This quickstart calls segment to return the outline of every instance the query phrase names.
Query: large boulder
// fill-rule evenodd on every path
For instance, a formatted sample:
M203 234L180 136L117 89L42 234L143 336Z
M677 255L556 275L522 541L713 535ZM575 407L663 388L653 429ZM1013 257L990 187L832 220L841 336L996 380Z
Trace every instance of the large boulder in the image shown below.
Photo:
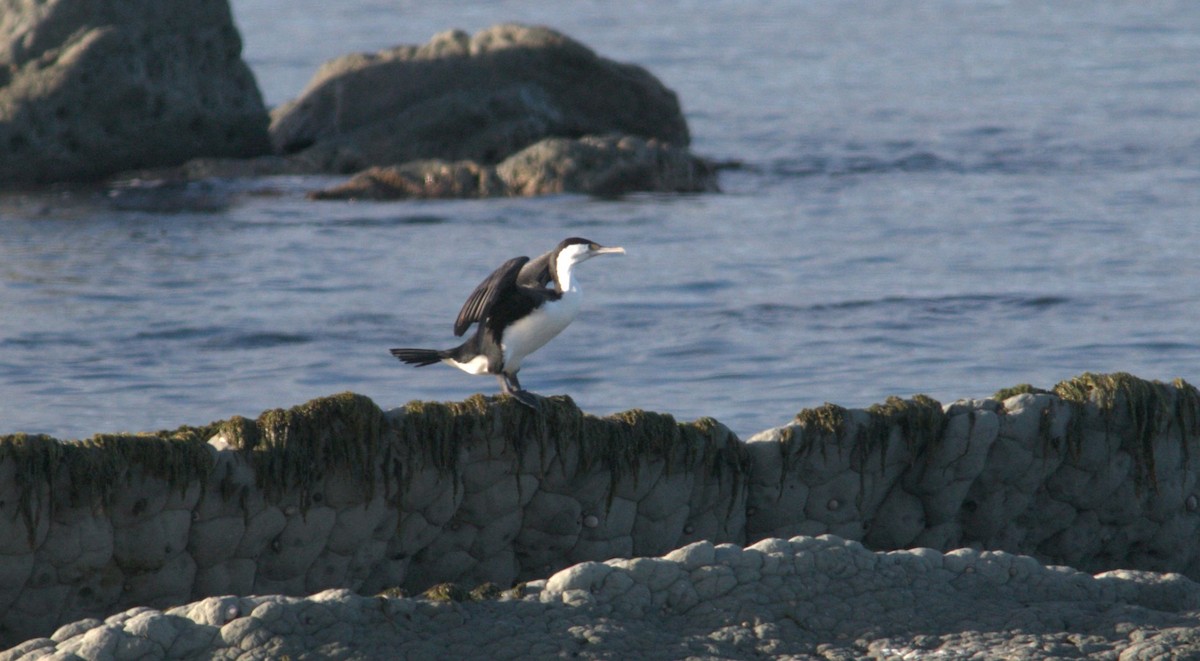
M632 136L610 135L578 138L547 138L516 153L494 167L472 161L419 160L392 166L368 168L343 184L311 194L314 199L367 199L456 198L507 196L531 196L561 193L572 193L607 196L636 192L704 192L717 190L714 166L684 149L652 139L648 140Z
M241 58L241 41L226 0L0 0L0 182L40 182L95 179L124 170L177 164L195 157L246 157L269 153L268 117L253 75Z
M621 133L657 139L682 148L689 144L689 132L676 95L643 68L602 58L585 46L549 28L505 24L485 29L472 37L461 31L443 32L423 46L401 46L376 53L348 55L324 64L299 98L273 111L270 133L277 152L302 155L326 171L348 173L371 167L428 159L494 164L543 138L554 136L573 138L591 134Z

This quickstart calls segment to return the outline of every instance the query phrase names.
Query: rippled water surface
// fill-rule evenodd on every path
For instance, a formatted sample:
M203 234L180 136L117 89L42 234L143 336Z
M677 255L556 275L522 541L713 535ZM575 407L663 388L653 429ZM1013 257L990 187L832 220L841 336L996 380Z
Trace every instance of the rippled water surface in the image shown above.
M722 175L723 194L397 203L315 203L302 193L335 180L305 177L212 182L159 191L73 189L0 196L0 432L45 432L66 438L205 423L347 390L364 393L386 408L414 399L459 399L497 384L440 366L414 371L386 353L391 346L452 346L451 322L472 287L509 256L540 253L570 234L627 247L627 257L595 259L579 268L586 301L577 324L525 363L522 384L542 394L567 393L594 414L639 407L670 412L683 420L711 414L745 437L826 400L854 407L920 391L946 401L1028 381L1046 387L1084 371L1129 371L1146 378L1200 380L1200 5L1192 3L907 2L650 3L641 9L589 2L406 3L234 0L248 59L271 106L295 96L321 61L341 53L424 41L437 31L515 21L554 25L607 56L644 65L680 94L698 154L745 164Z

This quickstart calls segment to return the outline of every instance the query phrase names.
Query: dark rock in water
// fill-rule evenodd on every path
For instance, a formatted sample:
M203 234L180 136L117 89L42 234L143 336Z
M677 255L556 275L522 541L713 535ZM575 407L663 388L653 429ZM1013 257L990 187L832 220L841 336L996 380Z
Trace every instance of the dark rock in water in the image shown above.
M347 173L370 167L427 159L468 160L491 165L549 136L575 137L616 132L653 138L681 147L689 145L689 132L675 94L642 67L603 59L585 46L549 28L511 25L493 26L471 37L460 31L444 32L420 47L402 46L379 53L347 55L324 64L299 98L277 109L272 115L271 140L279 153L302 153L326 171Z
M497 166L497 173L512 195L535 195L570 192L598 195L615 195L632 192L701 192L716 191L715 167L684 149L655 140L645 140L632 136L587 136L576 140L557 138L544 140L512 156Z
M0 181L32 183L97 179L119 171L177 164L195 157L250 157L270 152L267 114L252 73L240 57L242 44L226 1L190 2L179 0L126 0L118 2L7 0L0 16Z
M440 160L421 160L388 167L373 167L357 174L346 183L332 188L313 192L308 196L313 199L362 199L463 198L501 196L506 194L507 188L497 177L494 167L480 165L472 161L449 162Z
M51 130L66 147L47 138L28 144L25 129L0 123L0 147L6 139L27 148L0 159L0 179L22 180L19 166L32 149L44 163L27 171L25 180L79 179L120 173L117 179L139 182L136 191L118 190L119 201L140 204L148 182L302 174L361 172L345 184L310 194L315 199L465 198L573 193L614 196L630 192L701 192L717 190L715 165L688 152L689 132L675 94L644 69L602 58L580 43L547 28L500 24L470 37L459 30L442 33L423 46L403 46L379 53L344 56L324 64L302 96L275 111L269 132L277 153L268 154L260 121L249 133L211 117L202 121L195 100L240 102L244 98L213 86L221 80L185 76L178 89L167 89L163 72L179 77L188 57L199 57L198 68L220 70L205 59L211 52L190 53L195 41L224 53L227 78L244 71L253 102L237 107L261 112L261 98L238 56L240 45L225 7L220 15L226 22L221 42L202 27L195 35L168 21L184 45L158 59L175 65L141 62L160 43L148 37L143 47L110 54L115 63L92 66L107 76L90 81L152 108L150 118L137 103L125 110L98 92L102 104L84 106L77 96L97 92L77 83L57 93L66 100L58 119L77 124ZM14 35L9 51L24 55L35 40L6 19L0 30ZM59 78L95 76L71 70L56 50L41 58L59 67ZM104 38L128 41L133 29L108 27ZM238 146L204 134L221 128L224 138L247 138ZM149 12L140 25L152 25L164 12ZM90 14L80 25L105 24ZM47 25L66 24L66 18L42 21ZM43 122L45 113L20 117ZM125 81L116 74L126 70L134 72ZM192 117L183 128L172 121ZM155 132L167 125L173 135ZM197 142L215 146L201 151Z
M396 166L371 168L355 176L345 184L310 194L315 199L365 199L458 198L504 196L530 196L559 193L575 193L605 196L636 192L701 192L717 190L714 167L685 150L658 141L629 136L587 136L579 139L547 138L519 152L493 167L470 161L449 162L438 160L414 161Z

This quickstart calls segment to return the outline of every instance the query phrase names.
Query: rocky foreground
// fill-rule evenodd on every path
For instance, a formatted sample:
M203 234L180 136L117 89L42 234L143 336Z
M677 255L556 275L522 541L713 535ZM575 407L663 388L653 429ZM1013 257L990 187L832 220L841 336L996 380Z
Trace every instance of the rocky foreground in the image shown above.
M1198 606L1200 477L1192 458L1200 451L1200 392L1180 379L1169 385L1123 374L1085 374L1046 391L1028 386L945 405L920 395L856 410L825 404L743 442L712 418L682 424L667 415L635 410L602 418L585 414L564 396L545 399L538 414L506 398L411 404L385 413L365 397L346 393L287 409L154 434L102 435L72 443L19 434L0 438L0 644L16 646L10 656L66 651L89 658L208 655L229 644L253 657L294 656L299 648L366 658L404 642L418 657L443 644L455 655L474 644L489 654L570 652L617 658L625 653L745 657L760 653L886 656L933 646L949 656L1055 656L1188 648ZM492 596L524 582L526 591ZM402 598L423 593L434 602Z
M1060 658L1135 659L1200 657L1200 585L1178 575L1119 570L1092 576L1063 567L1045 567L1030 557L965 549L943 554L926 548L875 554L856 542L826 537L767 538L745 549L733 544L694 543L661 557L584 563L500 594L443 585L418 598L361 596L347 590L330 590L305 598L276 596L216 597L164 611L140 607L106 618L81 621L0 654L0 661L41 658L182 659L527 659L550 658L670 659L808 659L1041 659Z

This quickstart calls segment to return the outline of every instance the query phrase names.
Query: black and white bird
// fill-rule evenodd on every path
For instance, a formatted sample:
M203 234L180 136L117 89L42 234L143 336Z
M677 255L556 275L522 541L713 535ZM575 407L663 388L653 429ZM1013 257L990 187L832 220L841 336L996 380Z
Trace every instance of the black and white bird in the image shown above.
M562 241L552 250L533 260L526 256L516 257L505 262L474 289L458 314L453 329L456 336L463 336L472 324L478 324L474 334L459 346L446 350L395 348L390 352L403 362L419 367L444 362L470 374L493 374L500 380L502 391L528 406L538 409L538 398L521 388L517 375L525 358L555 337L573 321L580 311L581 295L573 270L576 265L598 255L625 253L624 248L602 246L587 239L572 237Z

